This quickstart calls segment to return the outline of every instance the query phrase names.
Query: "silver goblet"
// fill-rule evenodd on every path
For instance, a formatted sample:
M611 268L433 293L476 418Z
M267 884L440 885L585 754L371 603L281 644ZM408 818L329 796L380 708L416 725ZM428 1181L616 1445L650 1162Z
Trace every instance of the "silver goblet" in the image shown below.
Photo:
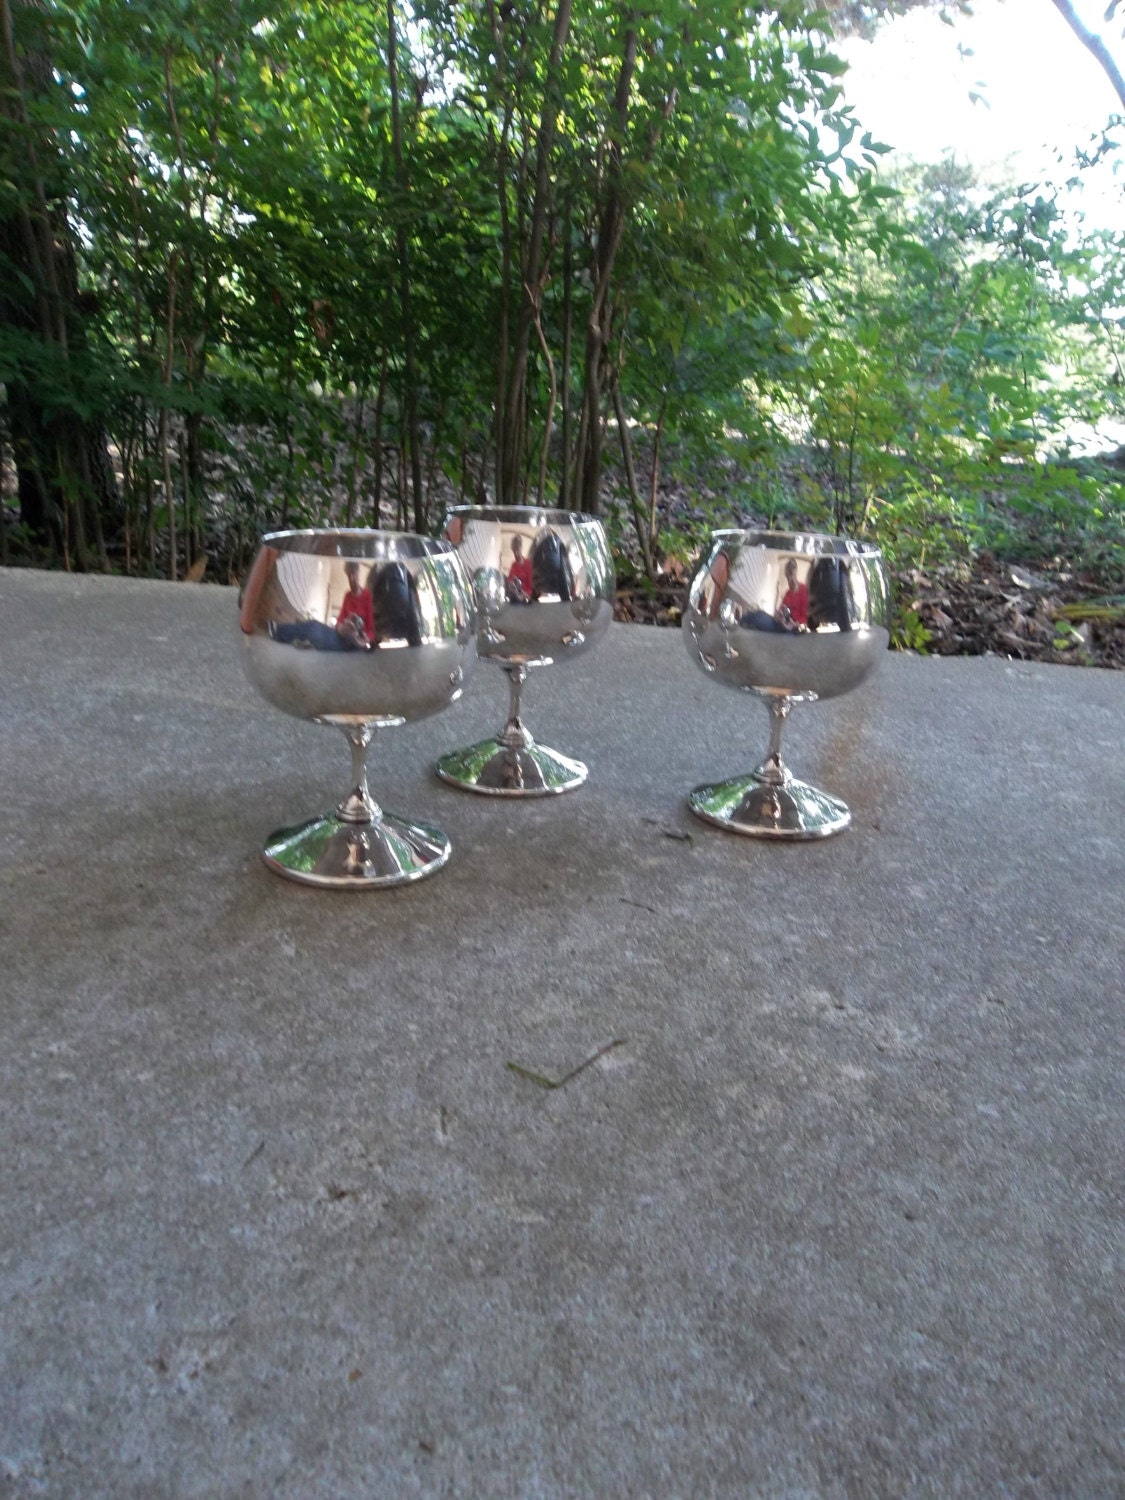
M889 646L889 585L881 553L876 545L827 535L725 529L713 533L691 580L683 622L684 643L696 663L717 683L764 698L770 714L770 742L766 758L749 774L695 788L688 800L692 811L703 820L739 833L772 838L809 839L835 833L848 826L852 815L844 802L794 778L781 758L781 734L793 703L835 697L856 687L879 662Z
M579 761L536 742L521 719L521 694L529 669L572 660L587 651L606 633L613 614L614 570L604 529L599 520L581 513L535 507L454 507L446 516L446 536L455 543L473 584L478 614L478 653L504 670L509 684L509 714L502 732L480 743L447 753L438 761L438 775L454 786L484 794L528 797L560 793L581 785L588 769Z
M353 789L333 811L271 834L263 851L266 864L280 875L316 886L359 889L397 885L433 873L449 859L450 842L438 827L385 813L369 795L365 755L376 730L435 714L459 698L475 660L474 617L471 589L458 554L449 542L408 534L342 529L281 532L265 536L243 590L240 619L247 676L267 700L286 713L342 729L351 748Z

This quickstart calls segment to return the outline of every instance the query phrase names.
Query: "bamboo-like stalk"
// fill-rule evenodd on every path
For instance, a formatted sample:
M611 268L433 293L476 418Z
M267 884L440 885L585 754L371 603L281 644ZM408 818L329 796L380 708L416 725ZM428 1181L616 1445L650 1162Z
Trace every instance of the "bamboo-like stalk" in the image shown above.
M388 357L384 350L380 371L375 410L375 424L373 440L374 451L373 455L374 463L373 489L371 523L374 528L379 529L382 498L384 461L383 452L384 410L388 371Z
M548 372L549 382L548 403L543 425L537 488L537 504L542 506L544 502L549 452L557 394L557 384L555 367L543 329L540 308L536 307L535 326Z
M631 503L631 511L646 574L650 580L656 579L651 540L644 523L644 507L638 486L631 439L621 393L619 376L615 370L611 383L611 390Z
M661 402L657 422L653 436L653 448L652 453L648 527L650 546L654 546L657 532L657 512L661 447L666 418L668 398L667 386L662 391Z
M606 193L600 214L594 254L594 288L588 320L584 368L583 412L576 460L577 508L599 514L602 450L605 427L602 410L606 357L613 333L614 315L612 279L628 219L629 207L624 186L624 149L628 136L630 106L639 45L637 27L639 12L633 8L626 10L622 57L614 97L614 124L606 139ZM639 160L651 162L664 127L679 101L674 88L666 95L659 119L653 122Z
M568 37L573 0L560 0L554 18L551 49L546 70L543 105L537 134L534 189L526 250L521 258L521 295L509 366L504 418L505 442L499 498L504 501L518 480L524 429L523 420L527 395L530 339L546 282L550 255L549 226L551 195L550 166L559 113L557 82ZM518 432L520 441L518 449L512 438Z
M405 401L413 494L414 529L421 534L425 528L425 500L421 462L421 448L418 413L415 341L416 337L411 305L411 281L409 243L400 205L396 227L396 243L399 266L400 310L404 344L404 367ZM387 54L391 102L392 146L401 204L407 201L409 183L404 160L397 60L397 32L394 0L387 0L386 8L388 29Z
M570 508L570 465L572 415L571 408L571 367L573 327L573 244L572 240L573 228L569 204L564 218L563 237L563 328L561 404L561 432L562 474L560 484L560 502L563 508Z
M178 249L174 249L170 255L167 275L168 291L165 336L165 355L162 373L164 396L161 407L159 430L160 435L162 470L167 518L169 557L169 578L175 582L178 574L175 502L169 447L169 410L174 358L176 319Z
M360 391L357 398L355 414L352 429L349 477L345 515L345 525L349 527L353 524L353 519L357 490L358 470L362 437L362 427L365 398L364 392Z

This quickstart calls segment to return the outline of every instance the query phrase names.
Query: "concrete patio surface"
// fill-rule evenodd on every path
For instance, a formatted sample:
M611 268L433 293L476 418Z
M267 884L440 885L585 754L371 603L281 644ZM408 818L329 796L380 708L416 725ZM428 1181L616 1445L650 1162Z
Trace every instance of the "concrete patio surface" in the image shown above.
M751 768L766 746L765 710L708 682L674 632L619 625L587 659L532 676L524 706L534 732L590 764L590 782L573 795L520 804L457 793L433 777L435 755L499 727L506 702L501 674L483 665L455 708L380 737L370 763L377 798L443 825L455 844L448 867L412 888L354 895L300 888L267 872L257 850L270 829L331 806L348 784L343 738L275 712L244 681L233 590L0 570L0 1497L684 1497L1125 1496L1122 1008L1125 989L1125 675L982 659L887 658L878 675L845 699L794 708L785 743L791 766L849 801L855 825L836 839L785 848L729 835L693 820L683 800L694 783Z

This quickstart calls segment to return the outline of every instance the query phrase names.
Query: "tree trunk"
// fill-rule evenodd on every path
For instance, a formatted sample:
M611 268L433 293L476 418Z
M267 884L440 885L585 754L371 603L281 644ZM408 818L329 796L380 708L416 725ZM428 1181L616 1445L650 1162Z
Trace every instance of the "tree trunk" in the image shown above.
M1123 107L1125 107L1125 78L1101 36L1090 29L1078 15L1072 0L1053 0L1054 4L1074 33L1100 64L1113 87Z
M507 371L507 383L502 424L503 446L498 467L498 502L516 503L521 484L526 437L527 385L531 335L537 323L550 254L549 232L553 189L550 178L551 154L556 132L559 106L557 100L558 75L570 27L572 0L558 0L544 87L544 102L537 136L535 184L527 246L521 265L521 298Z
M411 307L411 286L408 237L401 207L397 211L396 246L399 265L400 310L404 342L404 401L410 450L414 530L418 533L425 531L426 517L421 458L415 346L416 336ZM404 161L397 63L397 35L394 0L387 0L388 41L387 45L388 69L391 102L392 144L401 204L408 202L408 182Z
M612 334L613 308L611 294L612 275L628 215L622 179L624 145L627 135L630 91L636 63L637 41L634 13L630 12L615 96L615 127L609 142L606 195L599 218L597 239L594 254L594 294L587 322L583 419L581 425L577 504L579 509L593 515L600 514L600 487L603 435L602 400L605 378L605 355Z

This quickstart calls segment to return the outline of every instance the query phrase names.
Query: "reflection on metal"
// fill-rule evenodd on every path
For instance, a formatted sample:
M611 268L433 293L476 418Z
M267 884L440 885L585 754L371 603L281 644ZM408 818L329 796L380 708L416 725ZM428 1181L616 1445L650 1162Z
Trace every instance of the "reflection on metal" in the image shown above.
M738 624L739 614L738 610L732 599L728 597L723 600L719 607L718 614L719 623L724 635L723 659L729 661L736 658L738 653L731 644L731 637Z
M579 657L603 637L612 618L614 575L607 539L600 521L580 513L531 507L455 507L446 516L446 536L456 544L472 575L478 615L478 654L503 669L509 681L509 715L503 731L485 741L440 757L437 774L452 785L484 794L528 797L555 794L579 786L587 776L585 764L538 744L521 720L521 692L529 669Z
M439 869L449 859L451 844L440 828L419 821L409 822L385 813L379 821L365 827L341 829L330 816L312 819L295 827L278 830L268 838L262 854L268 867L289 879L326 888L371 889L415 881Z
M583 763L534 743L527 745L505 745L502 753L498 753L496 741L486 741L479 744L450 752L441 758L438 774L452 783L489 795L547 795L568 790L579 785L587 778L587 768Z
M495 620L503 608L506 600L504 578L498 568L488 567L478 567L472 575L474 592L478 615L479 640L487 648L502 648L505 644L505 636L495 628Z
M278 558L277 573L278 584L295 617L299 616L301 610L312 598L323 599L323 613L317 617L328 624L329 611L332 606L327 585L328 576L323 560L312 554L285 553ZM334 602L338 604L339 597Z
M695 788L688 805L702 819L735 832L770 838L813 839L842 830L851 820L845 803L793 778L780 756L781 733L792 703L833 697L855 688L877 665L889 646L889 585L881 552L874 545L831 536L730 530L714 532L691 578L683 623L685 646L714 682L764 698L770 711L771 740L765 759L750 774Z
M694 789L688 799L689 807L700 819L732 831L767 837L813 839L843 830L851 821L850 811L843 802L791 777L782 785L776 787L762 782L754 772L715 785L704 784Z
M268 867L292 880L323 887L371 889L414 881L440 868L450 856L450 843L439 828L386 814L369 794L366 771L367 751L376 730L430 716L458 699L476 657L472 592L460 558L450 543L412 535L344 529L278 533L265 536L242 595L241 620L245 667L251 682L272 705L291 715L340 728L348 739L352 761L352 789L332 812L271 834L263 854ZM330 625L331 601L347 601Z

